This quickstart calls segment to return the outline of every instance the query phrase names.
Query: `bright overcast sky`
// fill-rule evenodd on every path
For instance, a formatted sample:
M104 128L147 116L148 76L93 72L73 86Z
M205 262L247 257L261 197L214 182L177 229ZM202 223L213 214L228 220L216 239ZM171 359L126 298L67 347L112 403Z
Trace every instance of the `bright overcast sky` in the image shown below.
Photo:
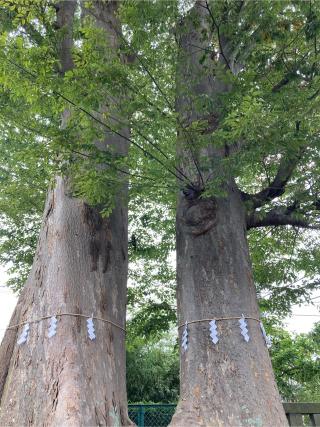
M310 330L315 322L320 320L320 291L319 291L312 296L314 298L319 296L319 298L314 301L317 301L317 305L311 305L295 306L292 313L305 316L293 316L286 320L287 328L289 331L298 333L307 332ZM5 287L5 283L7 278L4 268L0 267L0 340L2 339L5 329L8 325L13 311L16 304L17 298L11 290ZM318 316L309 316L313 314Z

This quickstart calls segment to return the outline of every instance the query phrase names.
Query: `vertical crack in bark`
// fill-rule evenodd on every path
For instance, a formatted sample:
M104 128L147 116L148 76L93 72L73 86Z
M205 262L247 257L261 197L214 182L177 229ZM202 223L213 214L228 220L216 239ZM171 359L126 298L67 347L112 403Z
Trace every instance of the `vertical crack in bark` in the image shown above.
M34 412L32 408L31 407L31 412L29 416L28 417L28 425L30 426L34 424Z
M45 216L45 220L47 220L49 216L53 213L54 207L54 191L52 191L50 200L49 201L49 205Z
M102 272L105 274L107 270L110 263L110 255L112 247L111 240L112 237L108 219L103 219L97 209L84 204L84 209L83 213L84 221L87 225L89 229L90 236L89 247L89 251L91 259L91 271L98 271L98 266L100 257L102 261ZM102 228L104 232L102 234Z
M98 410L99 409L95 406L94 408L95 412L95 416L96 424L97 426L101 426L100 421Z
M56 408L58 404L59 386L59 376L54 382L52 388L53 392L52 403L52 412L55 412Z

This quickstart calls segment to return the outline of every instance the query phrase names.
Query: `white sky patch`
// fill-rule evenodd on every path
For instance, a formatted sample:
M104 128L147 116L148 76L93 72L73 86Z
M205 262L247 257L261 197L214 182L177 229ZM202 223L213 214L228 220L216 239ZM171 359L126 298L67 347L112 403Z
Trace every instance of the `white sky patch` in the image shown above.
M195 0L178 0L178 10L181 15L185 15L194 5L195 4Z
M312 299L313 298L319 297L315 302L315 304L309 305L305 304L300 306L298 305L293 306L292 310L293 316L288 316L285 320L286 329L292 333L306 333L310 331L313 327L316 322L320 322L320 293L319 291L313 293Z
M17 299L17 295L12 292L12 290L5 286L6 281L8 277L7 276L4 268L0 266L0 341L2 340L5 330L8 325L13 312L16 305Z

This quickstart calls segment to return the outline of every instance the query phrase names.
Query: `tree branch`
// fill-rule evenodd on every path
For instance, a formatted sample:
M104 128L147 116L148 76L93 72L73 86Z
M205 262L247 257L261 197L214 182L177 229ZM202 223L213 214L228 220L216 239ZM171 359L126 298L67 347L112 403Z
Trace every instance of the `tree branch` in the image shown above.
M266 204L275 198L281 196L285 192L285 188L302 156L304 149L300 148L296 154L291 156L285 157L284 156L280 162L279 167L275 177L267 187L261 191L255 194L251 195L243 192L242 195L244 201L250 201L251 203L250 209L253 211L258 208Z
M285 207L276 207L267 212L254 212L247 216L247 229L269 226L278 226L289 225L294 226L299 228L314 229L320 230L320 225L315 224L311 224L307 219L297 212L298 204L294 203L293 205Z
M274 93L279 92L282 88L283 87L290 83L297 75L297 74L292 72L287 74L286 74L278 83L273 86L271 91Z
M206 8L209 13L210 17L212 21L213 25L217 31L217 34L220 52L219 52L223 58L225 63L225 64L232 73L233 75L233 71L231 67L227 57L225 54L223 46L222 38L220 32L220 27L217 22L210 8L207 0L205 0L205 6L204 6L200 3L198 4L202 7Z

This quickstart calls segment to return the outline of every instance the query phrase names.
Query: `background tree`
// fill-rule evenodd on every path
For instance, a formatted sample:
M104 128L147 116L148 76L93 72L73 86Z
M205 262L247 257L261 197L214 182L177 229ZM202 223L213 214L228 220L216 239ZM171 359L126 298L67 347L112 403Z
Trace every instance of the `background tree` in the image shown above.
M304 402L320 401L319 378L320 349L319 344L319 321L309 333L292 336L286 331L280 328L275 328L271 331L273 344L271 350L272 363L280 393L284 400L289 401Z
M128 402L135 403L141 402L146 403L174 403L177 401L179 392L179 362L177 345L173 342L172 337L162 334L162 339L156 342L154 339L149 340L133 338L127 344L127 382Z

